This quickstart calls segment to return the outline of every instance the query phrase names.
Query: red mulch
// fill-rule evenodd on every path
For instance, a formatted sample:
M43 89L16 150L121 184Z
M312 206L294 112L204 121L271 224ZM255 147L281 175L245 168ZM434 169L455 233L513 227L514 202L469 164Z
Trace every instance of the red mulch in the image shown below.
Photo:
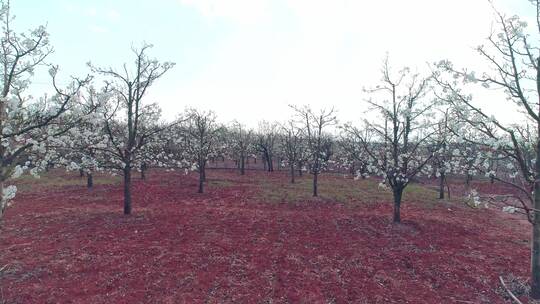
M476 210L444 203L429 207L411 202L403 202L403 224L391 224L391 203L384 203L368 206L350 206L317 202L298 204L276 204L255 201L257 188L253 182L261 172L250 171L244 179L225 171L211 171L209 176L235 180L230 186L208 187L206 194L197 194L195 177L169 173L151 173L148 181L134 183L134 213L130 216L122 216L122 186L97 186L89 193L84 187L72 186L22 193L6 214L0 236L0 265L10 265L0 279L3 300L9 303L506 303L499 291L498 275L512 274L527 278L529 257L528 227L500 216L496 210Z

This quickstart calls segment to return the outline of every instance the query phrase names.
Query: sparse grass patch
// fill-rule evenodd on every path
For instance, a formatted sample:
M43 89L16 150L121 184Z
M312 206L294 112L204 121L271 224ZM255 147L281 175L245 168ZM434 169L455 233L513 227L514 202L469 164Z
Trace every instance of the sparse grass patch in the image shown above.
M220 179L208 179L207 184L211 187L221 187L226 188L232 186L233 184L230 180Z
M312 178L309 174L301 177L297 177L296 182L292 184L283 179L279 179L267 178L260 181L260 198L265 201L270 202L279 202L294 203L313 200L338 202L339 203L369 203L374 201L377 197L383 197L389 195L384 192L376 193L378 189L374 180L362 180L356 181L349 178L345 178L333 175L326 175L322 174L319 179L319 198L313 198L312 193ZM375 192L372 188L375 187Z
M86 187L87 177L80 177L77 173L67 172L52 171L41 173L39 179L29 174L24 175L15 180L15 183L19 191L26 191L40 189L44 188L76 186ZM113 185L121 182L121 176L114 176L106 174L95 174L93 182L95 186L98 185Z
M379 181L375 178L360 179L356 180L336 174L322 174L319 178L319 198L313 198L312 193L312 175L305 175L297 178L294 185L282 178L278 179L269 177L262 179L259 183L261 189L259 194L261 199L266 202L277 203L281 202L290 203L296 203L315 200L322 201L335 202L345 204L371 204L381 202L392 202L392 193L390 189L383 189L378 187ZM405 190L403 200L404 202L413 201L432 205L437 202L438 193L434 190L419 184L409 184Z
M427 187L420 184L409 184L404 191L403 201L405 202L410 201L414 201L424 203L428 205L428 206L438 202L438 192L432 189Z

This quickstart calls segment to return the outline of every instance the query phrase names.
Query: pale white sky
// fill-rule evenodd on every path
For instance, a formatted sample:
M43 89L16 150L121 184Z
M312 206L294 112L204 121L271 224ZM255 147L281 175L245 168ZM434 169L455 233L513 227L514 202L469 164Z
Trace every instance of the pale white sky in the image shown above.
M158 101L169 119L188 106L214 110L223 122L237 119L254 127L259 120L286 120L291 113L287 104L309 104L315 107L334 106L338 109L340 121L357 121L365 111L363 87L376 85L380 78L380 67L387 51L395 68L407 66L424 70L427 63L451 58L458 66L477 66L479 58L473 49L488 36L493 20L493 12L487 0L394 0L382 1L338 0L166 0L146 1L110 0L82 1L55 0L47 1L30 0L21 2L14 0L13 5L20 30L46 22L56 51L51 60L61 66L64 73L80 75L86 72L85 63L90 60L95 64L119 66L130 59L130 46L146 41L156 45L150 54L178 64L157 83L148 94L149 101ZM527 0L494 0L495 5L503 11L527 16L532 21L533 10Z

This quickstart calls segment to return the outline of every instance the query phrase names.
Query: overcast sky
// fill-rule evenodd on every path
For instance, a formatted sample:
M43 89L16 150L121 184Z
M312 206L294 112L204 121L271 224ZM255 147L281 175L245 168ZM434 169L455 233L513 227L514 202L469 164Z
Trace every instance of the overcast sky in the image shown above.
M375 86L380 78L380 67L387 51L393 66L425 69L427 63L449 58L460 66L471 66L479 61L473 47L485 42L493 22L493 12L487 0L397 0L377 1L345 0L82 0L12 0L13 11L16 15L17 32L46 23L55 52L48 60L59 65L63 75L83 75L87 73L86 61L97 65L118 67L131 60L130 47L146 41L155 45L149 54L163 61L173 61L177 65L155 84L147 97L149 101L158 101L169 119L188 106L214 110L223 122L236 119L253 126L260 120L285 120L290 114L287 104L310 104L315 107L336 106L341 122L361 119L365 110L363 87ZM532 22L533 9L527 0L493 0L501 11L528 17ZM49 81L45 76L37 74L35 84L45 90Z

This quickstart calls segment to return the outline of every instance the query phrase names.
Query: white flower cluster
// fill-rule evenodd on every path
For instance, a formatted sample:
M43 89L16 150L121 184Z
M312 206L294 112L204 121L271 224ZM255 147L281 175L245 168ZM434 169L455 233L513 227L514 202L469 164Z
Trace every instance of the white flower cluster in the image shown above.
M512 214L516 212L517 210L517 208L513 206L504 206L502 209L502 211L507 213Z
M11 205L10 204L12 199L16 196L17 188L16 186L12 185L5 187L2 192L2 202L1 200L2 207Z
M389 187L387 185L385 180L381 181L378 185L378 189L381 190L385 191L389 190Z
M477 208L479 208L480 207L482 203L480 199L479 195L476 189L471 189L468 195L467 195L465 203L472 207ZM484 206L487 208L488 208L487 202Z

